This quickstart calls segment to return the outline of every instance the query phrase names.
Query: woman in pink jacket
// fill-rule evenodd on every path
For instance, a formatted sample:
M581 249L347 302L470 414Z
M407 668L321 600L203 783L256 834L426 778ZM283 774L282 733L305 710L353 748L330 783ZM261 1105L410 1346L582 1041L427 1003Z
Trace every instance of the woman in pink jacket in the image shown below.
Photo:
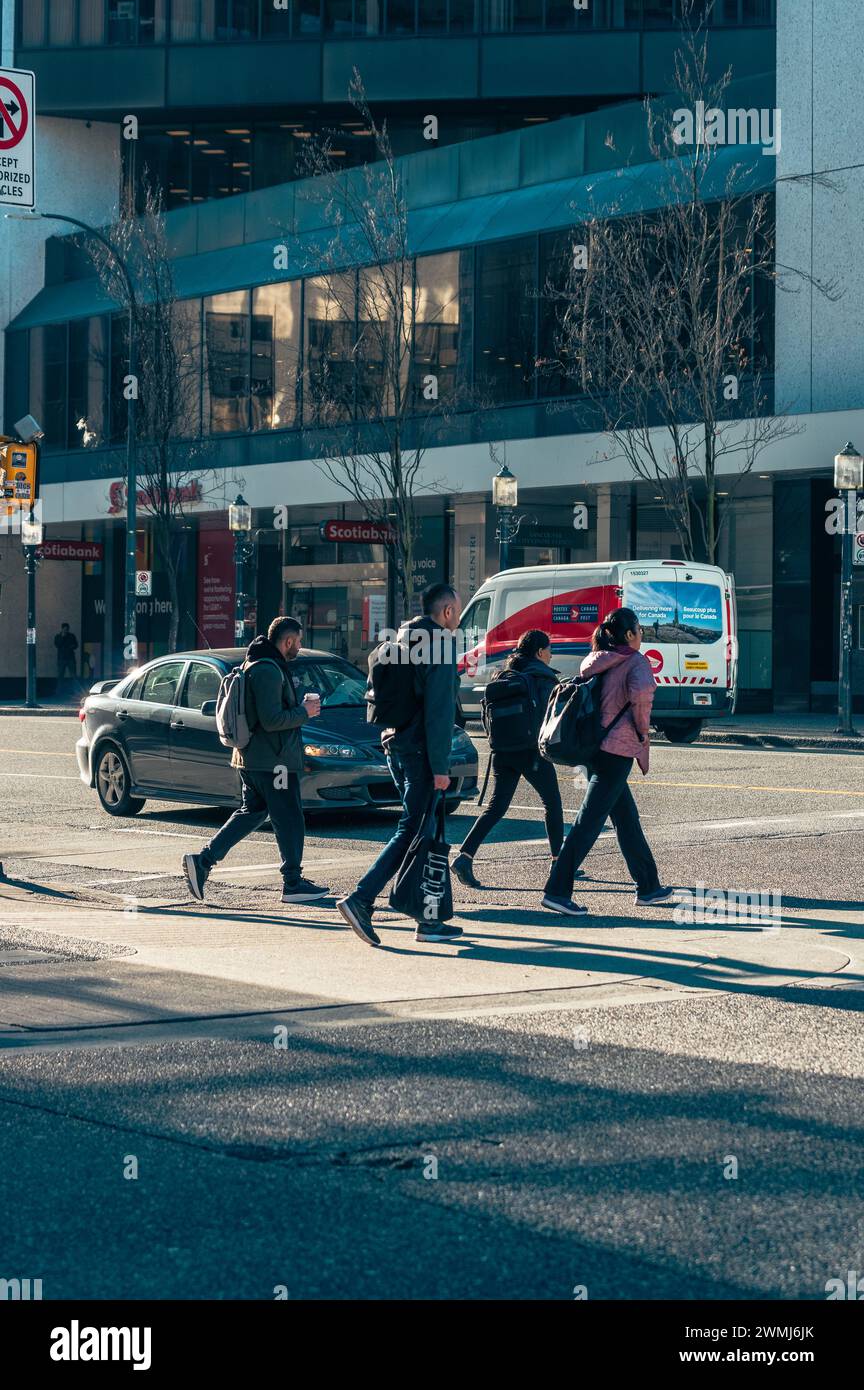
M636 885L636 905L648 906L667 901L675 890L661 886L654 858L643 833L636 804L627 782L635 758L644 776L649 766L649 723L656 685L649 662L640 652L643 632L636 613L621 607L613 612L594 630L591 653L581 663L582 676L601 675L601 721L608 731L590 768L586 795L544 889L543 907L570 916L586 915L587 908L571 900L575 873L598 838L607 816L611 818L625 862Z

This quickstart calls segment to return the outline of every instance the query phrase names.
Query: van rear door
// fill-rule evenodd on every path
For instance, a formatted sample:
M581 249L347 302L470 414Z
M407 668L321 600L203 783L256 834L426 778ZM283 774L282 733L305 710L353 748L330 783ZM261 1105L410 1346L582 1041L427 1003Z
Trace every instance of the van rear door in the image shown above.
M725 639L728 632L726 585L722 572L717 567L666 561L647 564L632 563L623 567L623 605L636 611L643 628L642 651L651 663L658 687L655 710L694 714L700 709L707 713L722 702L724 709L727 678L727 645Z

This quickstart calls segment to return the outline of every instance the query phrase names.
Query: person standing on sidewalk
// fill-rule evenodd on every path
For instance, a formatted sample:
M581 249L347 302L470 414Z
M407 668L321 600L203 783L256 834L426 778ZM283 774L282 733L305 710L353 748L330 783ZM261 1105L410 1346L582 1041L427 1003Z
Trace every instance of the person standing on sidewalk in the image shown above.
M231 765L239 770L242 790L240 806L199 854L186 854L181 864L190 890L194 898L202 900L209 871L241 840L259 828L269 818L282 859L283 904L305 903L330 896L330 889L302 877L302 865L305 831L300 782L303 766L302 725L320 714L320 698L308 693L299 703L289 664L300 654L302 625L292 617L278 617L271 623L266 637L257 636L248 647L244 668L247 672L246 713L252 738L244 748L232 750Z
M453 874L465 887L482 888L473 871L473 860L477 850L491 831L507 813L522 776L535 789L544 806L546 830L554 867L563 839L563 810L556 768L539 755L537 738L550 695L558 680L558 673L551 666L551 640L546 632L531 629L521 635L515 650L507 659L503 670L516 672L524 677L530 690L534 711L532 727L526 731L526 738L533 742L533 750L490 753L493 788L489 806L475 821L452 865Z
M74 682L76 675L76 653L78 646L78 640L67 622L63 622L59 631L54 638L56 657L57 674L56 693L60 695L67 673Z
M607 814L612 821L627 867L636 884L636 905L650 906L668 901L674 889L661 886L653 855L643 833L636 803L627 783L635 759L644 775L648 773L650 717L656 686L650 663L641 653L642 629L636 613L624 607L614 611L593 631L592 650L581 664L581 676L603 676L601 691L601 724L606 729L629 702L629 707L603 740L589 770L589 780L584 800L546 884L541 906L568 916L586 915L587 908L572 901L574 875L601 833Z
M452 738L458 703L459 680L456 645L452 635L459 623L462 605L458 594L449 584L435 584L424 591L422 598L423 615L401 625L395 645L401 647L406 660L393 660L393 678L406 682L409 706L415 711L402 726L383 729L382 740L390 770L402 801L402 812L395 833L353 892L337 902L337 909L354 932L370 946L381 945L372 923L375 900L400 867L425 814L434 790L443 794L448 789ZM417 922L417 942L449 942L462 936L462 929L445 923ZM370 687L367 698L372 694L372 666L378 652L370 656Z

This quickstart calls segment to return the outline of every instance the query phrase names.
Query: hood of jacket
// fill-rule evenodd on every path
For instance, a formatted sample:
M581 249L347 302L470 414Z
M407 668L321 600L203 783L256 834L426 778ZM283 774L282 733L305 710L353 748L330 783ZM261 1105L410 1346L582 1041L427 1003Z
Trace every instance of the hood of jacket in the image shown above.
M521 674L527 674L540 679L544 678L556 684L561 674L555 667L536 658L526 659L517 657L506 664L505 669L509 669Z
M288 663L275 645L266 636L260 635L255 638L247 648L246 661L249 665L264 659L275 661L286 675L288 671Z
M626 646L618 646L611 650L592 651L583 659L580 669L580 674L585 677L599 675L629 659L633 653L633 649Z

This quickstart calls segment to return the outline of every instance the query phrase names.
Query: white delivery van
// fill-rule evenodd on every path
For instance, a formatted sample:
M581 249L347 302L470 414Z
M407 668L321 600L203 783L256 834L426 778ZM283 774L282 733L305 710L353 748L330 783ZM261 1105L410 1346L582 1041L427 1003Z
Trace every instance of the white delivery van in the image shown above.
M476 718L485 686L497 672L523 632L536 627L549 633L552 640L552 665L565 677L577 674L595 627L610 611L622 606L635 610L643 627L642 651L652 665L657 685L652 720L675 743L693 742L706 719L728 716L735 710L738 657L734 578L716 566L667 559L536 566L503 571L486 580L468 603L462 617L461 696L464 713Z

